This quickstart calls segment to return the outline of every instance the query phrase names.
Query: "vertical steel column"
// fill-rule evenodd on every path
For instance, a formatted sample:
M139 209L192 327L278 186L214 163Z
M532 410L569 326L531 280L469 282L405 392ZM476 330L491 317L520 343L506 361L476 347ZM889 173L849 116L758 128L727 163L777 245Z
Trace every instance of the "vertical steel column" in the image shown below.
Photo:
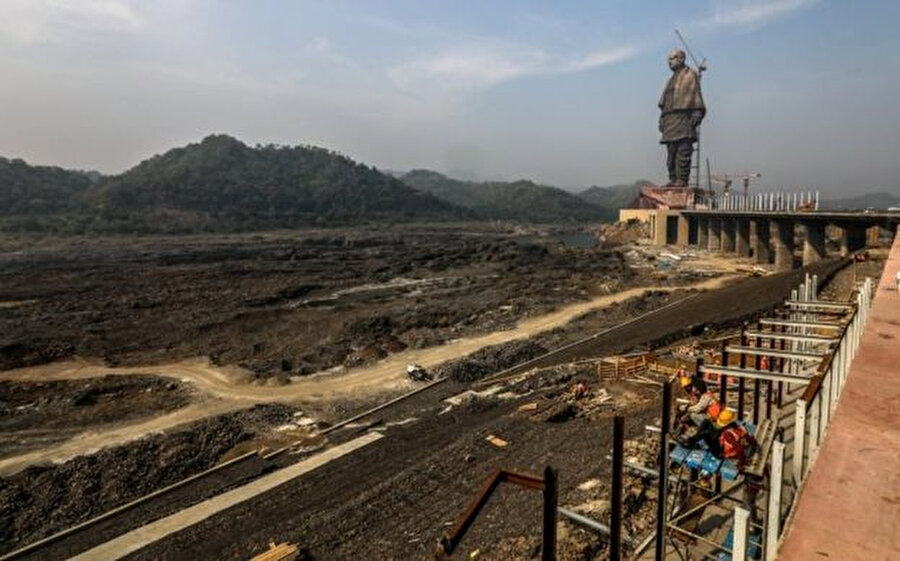
M733 541L732 553L731 557L732 561L744 561L748 558L746 555L747 551L748 525L750 512L742 507L736 506L734 512Z
M737 414L739 420L744 421L744 411L745 407L744 403L745 393L745 378L741 377L738 380L738 399ZM746 335L744 334L747 328L747 324L745 321L742 327L740 343L742 347L746 347L748 343ZM745 369L746 367L747 357L745 353L741 353L740 358L740 368Z
M774 441L772 450L769 487L769 497L767 511L765 561L775 561L777 554L778 540L780 532L781 496L783 481L784 453L785 445L779 441Z
M754 425L758 425L759 421L759 410L760 402L761 384L759 379L754 379L753 410L753 421ZM761 370L762 356L757 354L755 357L755 367L757 370ZM760 349L762 340L760 337L756 337L755 340L757 349ZM762 327L761 323L757 322L755 331L760 332Z
M544 471L543 509L542 538L542 548L541 561L556 561L556 555L557 505L558 507L557 477L555 471L548 465Z
M806 401L798 398L795 403L795 415L794 438L792 465L792 470L795 486L799 487L802 482L805 450L806 424Z
M622 561L622 551L621 547L622 535L623 492L624 420L624 416L615 416L613 420L612 482L611 497L610 532L610 561Z
M663 387L659 458L659 472L657 480L658 489L657 498L656 542L655 561L665 561L666 514L668 473L668 435L670 428L670 424L672 383L666 382ZM702 357L697 359L697 371L698 373L703 362Z
M781 408L783 403L783 389L784 383L780 381L778 383L777 399L776 403L778 408ZM780 366L780 372L784 373L785 369L785 359L781 358L779 362ZM785 340L782 339L780 343L780 350L785 351ZM781 326L780 332L783 333L787 330L786 326ZM774 360L769 363L771 364L774 363Z
M769 380L767 381L766 410L766 419L771 419L772 415L773 385L773 381ZM768 370L773 373L775 369L775 357L770 355L769 366ZM769 349L775 349L776 343L773 338L769 338Z
M719 375L719 399L723 408L727 406L727 377L721 373ZM721 363L723 367L728 367L729 355L727 348L728 340L723 340L721 344Z
M723 410L727 407L727 400L728 396L727 391L728 379L721 371L719 374L719 382L720 386L719 391L719 400ZM727 350L727 340L723 340L721 349L722 365L724 367L729 367L729 354ZM722 483L722 477L720 473L717 473L715 479L715 493L721 493Z

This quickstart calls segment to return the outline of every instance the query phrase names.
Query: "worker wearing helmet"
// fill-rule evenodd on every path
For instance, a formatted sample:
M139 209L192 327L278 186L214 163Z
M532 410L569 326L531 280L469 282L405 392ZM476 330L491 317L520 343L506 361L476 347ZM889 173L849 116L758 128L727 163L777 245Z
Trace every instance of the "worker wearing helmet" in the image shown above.
M763 480L759 475L754 475L749 472L744 472L744 468L758 448L758 443L754 436L739 422L733 410L724 408L716 421L716 427L720 429L719 442L723 458L735 462L738 468L745 476L743 505L749 511L751 522L755 522L757 518L757 497L764 484Z
M719 414L721 406L714 392L710 391L704 381L698 377L680 377L679 381L683 389L688 393L689 403L679 407L676 423L686 437L683 442L686 447L693 448L701 441L706 443L708 449L718 456L719 452L718 432L714 424ZM693 431L688 434L689 425L693 425Z
M715 422L721 410L721 406L715 392L709 390L704 380L698 377L691 377L683 376L678 379L682 387L688 393L689 404L680 406L679 411L679 418L684 422L690 421L696 427L709 423Z
M745 427L737 422L737 417L733 410L726 408L721 411L716 422L716 426L719 430L719 442L723 457L736 463L739 470L744 467L759 445L754 436L747 431Z

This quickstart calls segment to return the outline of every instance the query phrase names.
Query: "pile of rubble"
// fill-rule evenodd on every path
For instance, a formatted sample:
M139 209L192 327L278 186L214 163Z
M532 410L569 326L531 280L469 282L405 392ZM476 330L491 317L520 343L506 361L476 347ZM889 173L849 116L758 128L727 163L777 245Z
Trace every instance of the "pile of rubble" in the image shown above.
M649 224L635 219L623 222L602 224L594 233L598 241L598 245L603 248L610 248L636 242L641 239L645 239L650 237L650 231Z
M459 382L472 382L519 364L546 353L546 348L529 340L517 340L508 343L487 347L463 358L445 363L437 367L436 372L438 377L448 376L451 380Z

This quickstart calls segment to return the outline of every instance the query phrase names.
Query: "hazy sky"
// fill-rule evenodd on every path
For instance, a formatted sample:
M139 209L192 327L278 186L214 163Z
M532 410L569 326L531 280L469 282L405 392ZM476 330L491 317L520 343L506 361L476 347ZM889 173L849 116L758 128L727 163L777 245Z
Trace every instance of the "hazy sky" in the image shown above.
M893 0L702 0L480 1L71 0L0 0L0 155L23 158L32 163L119 172L152 155L220 131L250 143L313 144L328 147L380 168L403 170L418 167L473 173L482 178L526 178L572 188L665 177L663 150L658 143L656 101L669 73L665 54L677 43L672 29L678 27L710 64L702 82L709 113L703 127L703 149L716 173L761 172L763 187L816 187L827 193L886 190L900 194L900 2Z

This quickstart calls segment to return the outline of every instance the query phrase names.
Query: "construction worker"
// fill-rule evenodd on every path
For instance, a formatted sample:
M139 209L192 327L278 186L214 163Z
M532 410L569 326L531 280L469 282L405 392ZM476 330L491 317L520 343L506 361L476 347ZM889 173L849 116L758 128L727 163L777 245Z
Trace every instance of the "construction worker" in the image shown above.
M709 389L704 381L697 377L682 377L679 381L689 396L689 404L680 406L677 421L682 433L686 433L689 425L694 425L694 431L684 439L683 444L689 448L695 448L700 441L706 443L708 449L718 456L720 451L718 432L714 424L720 414L721 406L715 393Z
M755 452L758 444L754 436L748 432L744 426L737 422L737 416L733 410L726 408L719 413L715 426L719 429L718 438L723 457L736 463L739 470L745 466L749 459Z
M717 419L721 411L721 406L715 393L708 388L704 380L698 377L681 376L679 380L682 387L688 394L689 404L679 406L679 418L684 422L690 421L694 426L699 427L707 422L714 423Z
M744 476L744 507L750 512L750 520L753 522L757 521L757 497L764 484L763 479L759 476L744 471L745 466L756 452L759 446L755 438L738 420L734 410L725 408L720 413L715 426L720 430L718 438L721 450L721 454L724 459L734 461L737 465L738 469Z

